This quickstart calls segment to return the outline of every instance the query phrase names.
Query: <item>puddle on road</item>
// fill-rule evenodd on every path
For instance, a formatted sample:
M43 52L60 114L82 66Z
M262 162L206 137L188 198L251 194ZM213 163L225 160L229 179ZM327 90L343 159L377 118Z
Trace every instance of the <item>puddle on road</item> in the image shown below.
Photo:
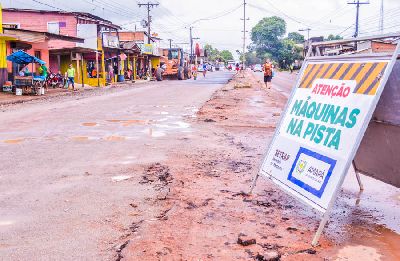
M114 136L109 136L104 138L104 140L109 141L125 141L126 139L127 138L122 136L118 136L112 135Z
M382 260L382 255L378 253L376 249L374 248L361 245L356 245L358 246L347 246L340 249L337 255L334 260L338 261L357 260L363 260L378 261Z
M143 131L146 133L151 137L156 138L166 136L166 133L161 131L156 131L151 128L148 128L150 129Z
M1 142L8 144L18 144L23 142L24 140L25 142L25 138L21 138L17 139L12 139L4 140Z
M79 141L81 142L90 140L89 139L89 137L85 136L76 136L72 137L72 140L75 141Z
M349 228L354 235L344 246L340 247L336 250L336 258L333 260L400 260L400 250L397 243L400 242L400 235L399 235L391 230L379 225L366 228L361 226L357 226L351 225Z
M14 224L15 222L11 220L2 220L4 221L0 221L0 226L9 226Z
M123 123L121 124L125 127L128 127L134 125L147 125L153 121L149 120L136 120L138 119L130 120L121 120L114 119L110 120L106 120L107 122L116 123Z
M131 179L132 178L134 177L130 176L120 175L122 176L115 176L110 179L114 182L119 182Z
M82 123L83 126L90 127L97 126L98 124L94 122L85 122L87 123Z

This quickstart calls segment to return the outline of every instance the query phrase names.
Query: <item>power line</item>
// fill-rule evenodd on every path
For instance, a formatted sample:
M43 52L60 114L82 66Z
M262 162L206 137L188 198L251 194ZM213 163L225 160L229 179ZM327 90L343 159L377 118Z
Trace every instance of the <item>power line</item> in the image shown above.
M232 13L241 8L243 4L240 4L240 5L232 9L220 14L213 16L205 18L198 19L191 23L191 25L192 25L200 21L204 21L213 20L223 17Z

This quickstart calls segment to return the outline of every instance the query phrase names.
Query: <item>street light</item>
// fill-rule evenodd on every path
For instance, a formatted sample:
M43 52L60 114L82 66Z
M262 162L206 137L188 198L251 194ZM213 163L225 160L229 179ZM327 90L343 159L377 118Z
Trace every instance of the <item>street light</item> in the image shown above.
M309 45L310 36L309 36L311 29L310 28L306 28L304 29L299 29L298 31L302 32L307 31L307 44Z
M299 29L300 33L301 32L307 31L307 50L309 49L310 43L310 37L309 35L311 30L310 28L307 28L303 29ZM305 52L306 48L304 47L304 52L303 54L305 57L306 51Z

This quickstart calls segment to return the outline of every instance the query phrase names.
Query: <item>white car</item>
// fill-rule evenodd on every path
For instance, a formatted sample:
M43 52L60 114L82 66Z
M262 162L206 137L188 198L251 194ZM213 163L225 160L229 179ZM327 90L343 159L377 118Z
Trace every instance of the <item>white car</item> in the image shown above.
M262 72L262 66L260 64L256 64L253 69L254 72Z

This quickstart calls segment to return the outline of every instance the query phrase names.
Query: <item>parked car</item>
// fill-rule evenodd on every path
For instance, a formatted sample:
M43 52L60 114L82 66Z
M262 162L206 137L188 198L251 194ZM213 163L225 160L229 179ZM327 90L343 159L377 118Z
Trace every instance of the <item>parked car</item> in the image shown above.
M260 64L256 64L253 69L254 72L262 72L262 66Z

